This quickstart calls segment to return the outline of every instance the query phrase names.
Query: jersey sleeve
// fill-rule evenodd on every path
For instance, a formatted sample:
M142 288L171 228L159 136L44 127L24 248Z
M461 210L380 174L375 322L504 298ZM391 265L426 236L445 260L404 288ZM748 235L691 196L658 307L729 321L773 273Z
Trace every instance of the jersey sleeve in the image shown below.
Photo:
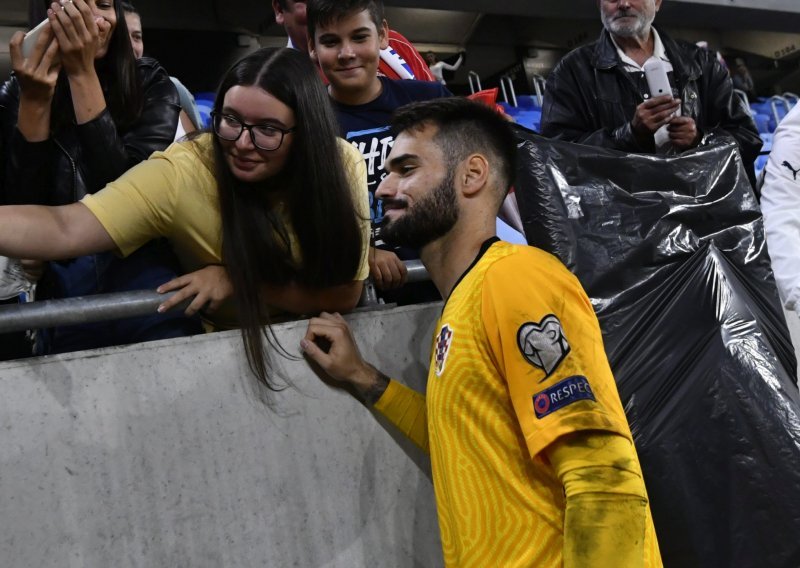
M598 323L590 302L579 283L557 259L540 251L531 254L515 254L498 261L487 272L483 288L482 313L490 351L498 371L506 381L512 404L531 457L535 456L559 437L574 432L594 430L615 433L631 439L630 432L606 356Z
M370 238L370 217L369 194L367 183L367 173L365 161L359 151L351 144L340 138L339 143L343 158L352 195L362 239L362 257L354 280L365 280L369 275L368 253Z
M151 158L134 167L117 180L109 184L98 193L84 197L81 202L93 213L108 232L122 256L127 256L152 239L162 236L169 237L176 206L177 192L180 176L180 153L188 151L174 146L166 152L155 153Z
M393 380L391 380L386 390L373 408L385 417L407 437L425 452L429 453L429 443L427 422L426 401L425 396L414 390Z

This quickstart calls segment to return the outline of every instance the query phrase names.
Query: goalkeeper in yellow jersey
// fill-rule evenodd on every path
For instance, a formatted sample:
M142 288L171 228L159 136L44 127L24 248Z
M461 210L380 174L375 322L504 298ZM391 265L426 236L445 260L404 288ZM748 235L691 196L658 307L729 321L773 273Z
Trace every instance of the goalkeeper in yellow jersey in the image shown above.
M397 138L388 160L388 174L377 191L385 206L383 234L387 241L420 249L422 260L446 302L433 341L426 396L420 394L387 377L361 358L346 322L336 313L312 319L301 345L306 354L336 380L352 384L365 403L375 408L430 454L445 563L449 566L622 568L662 566L642 474L592 306L577 279L554 257L533 247L510 245L495 238L495 216L514 178L516 143L509 125L490 108L455 97L406 106L395 115Z

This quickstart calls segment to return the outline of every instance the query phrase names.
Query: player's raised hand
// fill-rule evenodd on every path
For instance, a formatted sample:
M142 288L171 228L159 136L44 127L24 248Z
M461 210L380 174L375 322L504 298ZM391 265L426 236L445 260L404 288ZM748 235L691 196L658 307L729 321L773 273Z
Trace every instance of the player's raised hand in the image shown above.
M358 374L366 364L362 358L348 324L340 314L323 312L320 316L310 319L306 334L301 343L301 349L313 360L332 378L341 382L352 382L351 377Z
M320 316L310 319L305 337L301 342L301 347L306 355L315 362L334 380L352 385L366 402L374 402L373 395L377 391L382 393L387 379L361 357L350 327L341 315L337 313L332 314L323 312Z

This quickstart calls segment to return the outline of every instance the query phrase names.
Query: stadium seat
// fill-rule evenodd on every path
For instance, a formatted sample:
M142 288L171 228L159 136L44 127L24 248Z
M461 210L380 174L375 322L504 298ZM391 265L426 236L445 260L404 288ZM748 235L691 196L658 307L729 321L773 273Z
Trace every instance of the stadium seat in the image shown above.
M209 126L211 122L211 118L210 114L213 109L213 106L204 101L197 100L197 109L202 123L201 128L205 128Z
M758 112L754 112L753 117L759 133L767 134L771 132L770 129L770 115Z
M535 95L518 95L517 98L518 105L520 108L528 110L533 109L541 109L538 99Z

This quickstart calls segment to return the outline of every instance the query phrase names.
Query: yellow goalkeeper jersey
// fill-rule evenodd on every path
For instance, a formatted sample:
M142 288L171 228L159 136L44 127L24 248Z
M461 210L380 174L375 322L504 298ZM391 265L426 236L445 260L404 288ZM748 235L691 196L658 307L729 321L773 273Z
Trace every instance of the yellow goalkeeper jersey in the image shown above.
M607 431L633 441L606 356L596 315L579 282L556 258L540 250L493 240L486 243L480 256L453 289L435 330L427 388L427 400L394 381L375 406L430 453L445 563L454 567L562 567L565 501L564 488L541 451L562 435L583 430ZM645 534L645 567L662 566L649 506Z

